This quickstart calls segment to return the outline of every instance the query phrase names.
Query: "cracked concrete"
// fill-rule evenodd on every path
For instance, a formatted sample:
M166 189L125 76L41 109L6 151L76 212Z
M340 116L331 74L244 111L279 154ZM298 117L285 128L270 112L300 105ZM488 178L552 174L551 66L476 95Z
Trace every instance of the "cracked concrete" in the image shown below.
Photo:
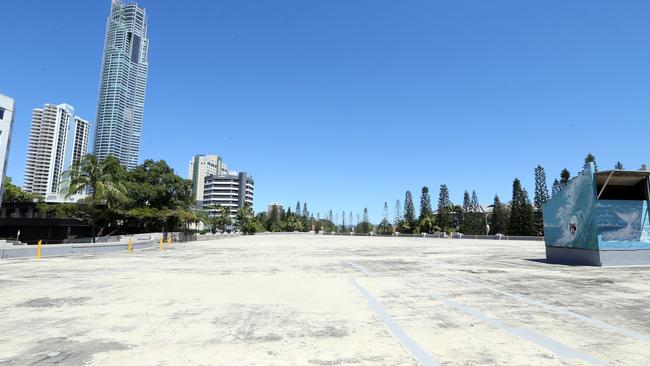
M179 243L170 249L83 257L9 260L0 263L0 366L44 364L81 365L418 365L412 351L414 346L440 365L650 365L650 268L609 268L557 266L544 263L544 246L540 242L406 238L337 237L306 235L259 235L211 242ZM375 301L372 307L360 288ZM394 334L406 335L408 343Z

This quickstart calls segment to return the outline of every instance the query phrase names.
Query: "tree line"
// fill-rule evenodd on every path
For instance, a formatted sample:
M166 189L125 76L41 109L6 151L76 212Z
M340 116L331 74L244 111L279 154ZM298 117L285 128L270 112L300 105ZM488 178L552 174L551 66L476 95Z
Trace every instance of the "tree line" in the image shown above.
M341 215L341 225L337 224L340 220L334 218L334 212L331 210L322 217L320 213L316 213L316 216L308 210L307 203L298 201L293 212L290 206L286 211L281 206L273 204L267 212L260 212L254 218L254 223L257 232L265 231L274 232L307 232L311 231L318 232L345 232L349 231L359 233L368 233L372 231L373 227L368 217L368 211L365 207L362 219L357 214L357 224L354 224L354 214L349 210L349 217L346 223L346 213L344 210Z
M259 213L254 219L256 231L300 231L349 232L362 234L372 232L382 235L391 235L397 232L403 234L413 234L443 232L458 232L470 235L494 235L499 234L515 236L540 236L544 234L543 215L542 207L550 198L545 170L540 164L534 168L535 186L533 200L529 199L529 194L517 177L512 181L512 195L509 201L503 202L498 195L494 196L492 204L487 207L480 205L476 191L464 191L462 204L455 204L450 199L449 188L444 183L439 187L437 205L433 207L429 187L425 186L421 189L419 204L419 212L416 212L413 194L406 190L403 203L398 199L395 204L394 217L390 220L388 203L384 202L383 216L379 224L373 225L368 218L368 209L364 208L362 219L356 214L356 223L352 211L333 214L332 209L322 218L319 213L315 218L307 209L307 204L298 202L293 213L290 207L285 213L279 206L272 206L268 212ZM565 168L560 173L559 179L554 180L551 194L559 193L571 178L571 173ZM598 169L594 155L590 153L584 158L584 167L591 163ZM620 170L625 169L620 161L614 167Z
M426 185L421 190L419 215L416 212L411 191L406 191L403 207L399 199L395 205L395 214L392 226L394 231L404 234L409 234L443 232L458 232L471 235L494 235L499 234L517 236L527 236L544 235L543 215L542 205L550 199L545 169L539 164L534 170L535 184L534 197L532 203L526 189L522 187L521 181L517 178L513 179L511 200L506 203L502 202L499 196L495 195L492 205L485 207L481 206L476 192L464 192L462 205L455 204L450 201L448 187L443 183L439 188L437 210L433 211L429 189ZM565 168L560 173L560 178L553 180L552 191L553 196L561 191L571 178L571 173ZM584 159L584 169L592 162L598 170L595 156L590 153ZM624 170L623 165L619 160L613 169ZM386 213L381 223L386 224ZM385 212L388 206L384 203Z

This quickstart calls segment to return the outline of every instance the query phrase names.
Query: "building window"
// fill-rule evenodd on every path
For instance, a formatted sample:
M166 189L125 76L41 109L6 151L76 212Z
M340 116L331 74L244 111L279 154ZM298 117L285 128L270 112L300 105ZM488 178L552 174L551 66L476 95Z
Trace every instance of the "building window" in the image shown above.
M0 109L0 120L3 120L4 119L4 115L5 109L1 108Z

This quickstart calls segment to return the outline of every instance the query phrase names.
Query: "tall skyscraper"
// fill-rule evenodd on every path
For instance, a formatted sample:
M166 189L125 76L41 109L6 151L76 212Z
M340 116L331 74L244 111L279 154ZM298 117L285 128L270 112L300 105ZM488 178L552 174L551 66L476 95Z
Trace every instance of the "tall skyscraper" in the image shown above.
M120 0L112 0L111 9L107 24L100 82L94 143L94 153L100 160L110 155L119 159L120 163L128 169L132 169L138 164L148 68L147 56L148 52L147 21L145 9L130 1Z
M0 205L2 201L3 191L3 186L5 178L9 151L13 127L14 105L14 100L4 95L0 94L0 174L1 172L0 181Z
M193 197L199 204L203 200L204 190L204 180L207 175L224 175L228 173L228 170L226 165L219 156L213 155L195 155L189 163L188 175L188 179L192 181L193 185Z
M42 108L34 108L32 115L32 122L29 140L27 162L25 171L24 186L25 191L39 194L49 201L62 201L66 192L62 191L63 173L88 152L90 122L76 116L73 106L65 104L56 105L47 104Z

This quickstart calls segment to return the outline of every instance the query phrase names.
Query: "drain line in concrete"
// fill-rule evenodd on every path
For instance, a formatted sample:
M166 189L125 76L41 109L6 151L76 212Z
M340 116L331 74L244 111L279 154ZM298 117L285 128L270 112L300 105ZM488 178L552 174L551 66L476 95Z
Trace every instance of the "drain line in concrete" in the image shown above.
M412 339L402 329L389 314L388 315L381 305L364 287L357 283L356 279L353 277L349 277L349 282L364 296L375 313L381 318L392 334L411 354L422 366L440 366L439 362L437 361Z
M524 303L537 306L545 310L559 314L569 316L601 329L619 334L625 336L633 338L640 341L650 342L650 336L637 332L620 327L595 319L567 310L557 306L547 304L524 296L503 291L488 285L481 284L473 281L448 275L443 275L443 276L457 282L472 285L492 292L498 294L509 297Z
M534 343L543 348L544 348L560 357L562 359L580 359L594 365L604 365L604 362L590 356L572 348L560 342L526 328L520 328L512 327L497 320L489 317L477 310L464 305L443 296L436 294L431 294L432 298L439 301L464 313L480 320L492 326L506 331L518 337Z

